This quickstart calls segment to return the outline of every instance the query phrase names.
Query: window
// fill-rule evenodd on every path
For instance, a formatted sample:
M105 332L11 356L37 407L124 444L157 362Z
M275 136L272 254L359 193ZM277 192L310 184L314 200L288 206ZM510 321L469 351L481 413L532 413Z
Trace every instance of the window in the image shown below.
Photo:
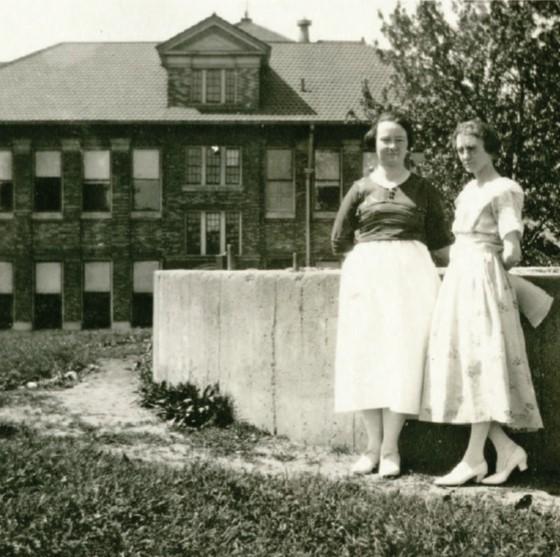
M44 329L61 328L62 324L62 264L58 262L46 262L42 263L36 263L35 270L34 324L34 329Z
M239 148L220 146L193 146L186 149L186 176L187 184L193 186L239 186L241 183L241 151Z
M0 261L0 329L8 329L12 327L13 321L13 268L12 263Z
M232 246L232 253L241 255L241 216L239 212L231 211L203 211L199 212L189 212L186 216L186 237L187 255L217 255L226 252L228 243Z
M235 104L237 101L237 71L234 69L195 69L192 74L192 101L195 103L212 105L227 104Z
M133 152L133 167L134 195L133 210L138 211L161 211L161 206L160 160L160 154L159 150L153 149L135 149Z
M336 212L340 203L341 196L340 155L339 151L329 150L317 150L315 153L315 210L319 212Z
M295 214L295 190L294 185L293 152L289 149L267 149L266 172L266 212L267 216L278 217L293 217Z
M0 151L0 212L13 212L13 180L12 175L13 171L12 162L12 155L11 151Z
M61 155L59 151L39 151L35 153L35 176L34 209L37 212L61 212L62 208L62 191L61 168Z
M111 190L110 181L110 152L107 150L93 150L84 152L84 175L83 198L83 212L106 212L110 211L110 194Z
M85 262L84 267L83 317L83 329L108 328L111 324L111 263L107 262Z
M133 263L133 293L132 316L131 322L133 326L148 327L152 326L153 302L153 290L154 272L159 269L159 262L155 261L143 261Z

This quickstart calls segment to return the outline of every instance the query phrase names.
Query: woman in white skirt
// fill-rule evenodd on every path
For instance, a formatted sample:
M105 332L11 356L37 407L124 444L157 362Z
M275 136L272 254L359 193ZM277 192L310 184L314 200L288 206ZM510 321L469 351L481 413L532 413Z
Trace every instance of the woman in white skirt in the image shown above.
M457 199L453 230L456 240L450 251L450 261L434 310L422 399L420 418L433 422L472 424L468 446L460 463L448 474L437 479L435 483L443 486L460 485L472 480L489 484L502 484L515 468L527 469L527 453L504 432L502 425L525 430L537 430L543 426L534 392L519 315L516 287L507 271L521 260L520 240L523 230L522 218L523 190L514 180L500 176L493 165L501 146L497 134L489 125L477 120L459 123L453 138L461 163L475 178L467 183ZM544 291L534 287L526 290L532 299L532 321L535 325L545 317L552 300ZM487 477L488 469L484 456L484 445L488 437L497 451L496 473ZM536 308L540 315L533 315Z
M405 165L405 157L413 141L413 130L408 120L398 113L383 113L367 135L366 142L375 142L378 165L368 176L354 183L343 199L334 224L331 240L334 254L346 254L342 267L340 287L337 343L335 367L335 412L360 412L366 429L368 442L366 450L352 468L353 473L366 475L378 467L380 476L391 477L400 474L399 436L407 416L416 416L419 411L423 371L431 316L440 281L429 250L434 250L444 258L451 239L438 193L428 181L410 172Z

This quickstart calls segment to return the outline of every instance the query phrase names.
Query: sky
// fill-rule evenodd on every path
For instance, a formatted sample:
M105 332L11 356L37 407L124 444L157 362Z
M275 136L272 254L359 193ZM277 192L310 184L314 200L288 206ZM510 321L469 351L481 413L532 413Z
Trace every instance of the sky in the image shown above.
M232 23L239 21L247 8L252 21L297 41L299 30L296 22L304 17L312 21L310 32L311 40L365 40L370 44L376 39L382 40L378 10L388 13L394 8L397 0L0 0L0 61L9 61L61 42L90 41L151 41L160 42L168 39L214 13ZM400 0L408 9L412 9L419 0Z

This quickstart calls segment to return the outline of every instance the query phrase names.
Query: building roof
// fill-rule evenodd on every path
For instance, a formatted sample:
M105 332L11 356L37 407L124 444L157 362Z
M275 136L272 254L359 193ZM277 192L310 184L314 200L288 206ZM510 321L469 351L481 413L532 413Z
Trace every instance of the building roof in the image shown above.
M0 123L120 122L203 123L348 122L350 111L363 119L360 103L363 79L368 79L372 94L378 98L389 77L389 69L380 62L373 47L359 42L320 42L314 43L272 42L269 64L263 70L260 110L249 113L207 113L193 108L167 107L167 74L160 61L155 42L116 43L62 43L26 56L0 67Z
M247 16L246 16L234 25L239 28L262 41L269 43L286 42L295 42L290 39L273 31L256 24Z

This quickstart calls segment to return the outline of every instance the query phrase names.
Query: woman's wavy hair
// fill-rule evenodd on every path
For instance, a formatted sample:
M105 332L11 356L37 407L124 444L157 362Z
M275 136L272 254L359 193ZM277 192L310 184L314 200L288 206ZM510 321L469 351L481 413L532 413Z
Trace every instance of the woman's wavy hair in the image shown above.
M377 128L380 123L386 121L394 122L402 127L406 131L408 146L409 151L414 142L414 130L411 122L405 114L394 110L389 110L381 113L374 122L372 126L364 136L364 143L367 149L375 148Z
M452 148L456 149L456 139L459 134L467 135L471 135L482 140L485 151L495 159L499 156L501 145L501 140L495 128L479 119L474 119L463 122L460 122L457 126L451 137Z

